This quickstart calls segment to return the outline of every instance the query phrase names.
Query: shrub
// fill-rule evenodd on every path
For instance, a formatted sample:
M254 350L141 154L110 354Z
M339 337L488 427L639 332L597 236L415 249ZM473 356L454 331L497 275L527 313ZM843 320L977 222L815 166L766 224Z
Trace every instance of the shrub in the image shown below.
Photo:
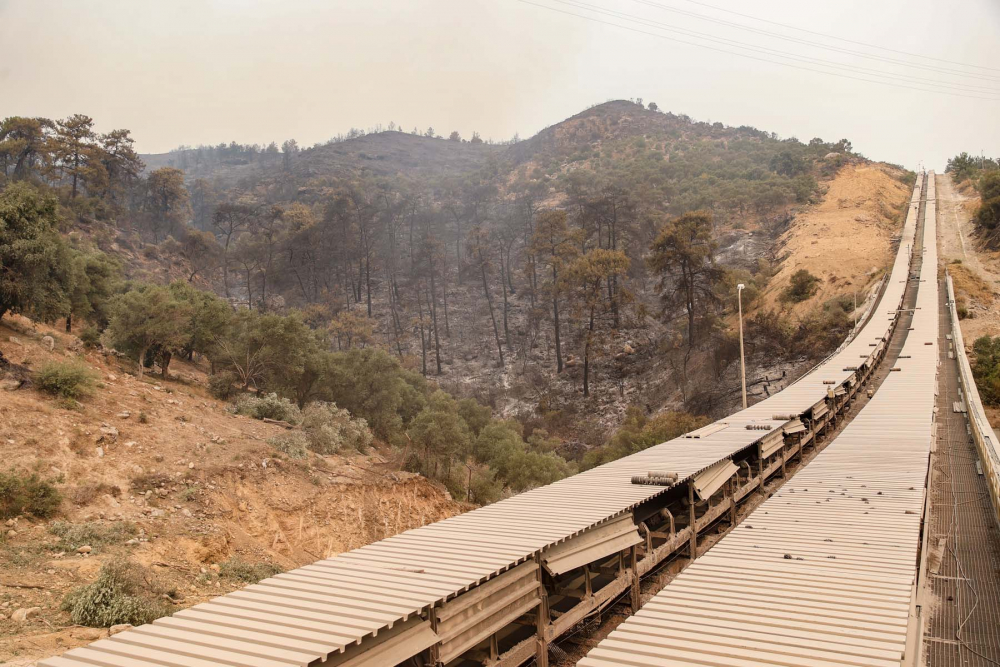
M252 584L281 573L284 569L269 563L249 563L238 557L234 557L220 564L220 576L226 578Z
M353 449L364 453L374 438L364 418L352 418L348 411L338 407L333 403L315 402L308 405L302 415L302 427L306 434L309 449L324 455L335 453L345 448Z
M95 349L100 347L100 340L101 332L95 327L92 326L85 329L81 332L79 337L84 347L88 349Z
M274 392L263 396L259 396L251 394L241 394L230 407L230 411L236 414L247 416L257 419L273 419L294 424L300 422L301 414L297 406L287 399L280 397Z
M23 514L34 516L40 518L47 518L57 514L61 501L61 493L50 483L41 479L37 474L22 475L12 471L8 473L0 473L0 519L8 519Z
M295 459L301 459L306 458L308 454L307 449L309 445L309 441L307 437L301 433L295 432L277 435L267 439L267 443L290 458Z
M783 301L797 303L801 302L806 300L816 293L820 279L805 269L800 269L794 273L791 277L789 286L784 291L781 297Z
M973 352L972 367L974 379L984 404L992 406L1000 405L1000 337L981 336L973 343Z
M96 380L96 374L81 362L48 362L38 373L36 379L39 388L48 393L58 397L75 400L84 397L91 392Z
M237 377L232 371L223 371L212 375L208 378L208 389L211 395L221 400L230 400L239 391L236 385Z
M128 561L113 560L103 565L96 580L71 592L63 601L62 609L69 612L73 624L93 627L108 627L119 624L141 625L166 615L169 611L156 598L156 587L144 569Z
M93 522L78 524L62 521L54 521L49 528L50 533L60 537L59 548L68 551L74 550L85 545L97 548L98 547L120 544L138 535L138 527L132 522L116 522L108 524Z

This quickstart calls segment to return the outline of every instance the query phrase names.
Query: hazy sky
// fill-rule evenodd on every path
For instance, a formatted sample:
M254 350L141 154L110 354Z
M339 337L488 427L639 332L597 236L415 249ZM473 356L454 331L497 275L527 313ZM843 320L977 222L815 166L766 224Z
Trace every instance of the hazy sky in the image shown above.
M438 133L479 131L486 138L526 137L593 104L615 98L640 98L694 119L753 126L797 138L852 139L855 149L874 159L939 168L958 150L1000 155L1000 1L967 0L958 6L929 0L843 0L828 3L781 0L285 0L250 1L224 0L0 0L0 114L59 117L82 112L94 117L99 130L130 128L141 152L162 152L183 144L296 140L306 146L354 128L395 122L406 128L433 126ZM842 41L757 20L777 22L857 42ZM944 85L961 96L890 85L924 88ZM878 78L888 83L872 83L843 77ZM803 70L763 60L790 62ZM839 77L807 70L835 71ZM869 48L873 43L896 51Z

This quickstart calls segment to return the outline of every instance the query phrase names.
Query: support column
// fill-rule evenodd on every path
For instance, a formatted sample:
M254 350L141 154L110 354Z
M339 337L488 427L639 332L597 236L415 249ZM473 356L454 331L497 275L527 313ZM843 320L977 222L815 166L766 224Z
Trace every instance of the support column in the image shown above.
M641 602L640 579L637 566L637 549L634 544L630 550L630 563L632 579L631 596L631 603L633 614L639 610Z
M697 556L697 530L696 521L695 494L693 482L688 482L688 489L689 515L689 524L691 532L690 538L689 551L690 557L693 561Z
M549 667L548 656L548 642L546 636L546 630L549 623L549 613L547 595L544 585L540 556L538 558L540 566L537 573L540 596L540 602L537 608L536 621L536 639L537 643L536 654L536 663L537 667Z

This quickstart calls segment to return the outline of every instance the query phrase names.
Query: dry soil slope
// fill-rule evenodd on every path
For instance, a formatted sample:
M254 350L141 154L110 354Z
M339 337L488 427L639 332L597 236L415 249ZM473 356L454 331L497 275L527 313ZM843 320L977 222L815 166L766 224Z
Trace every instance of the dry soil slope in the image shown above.
M802 317L830 299L858 291L859 305L865 294L888 266L892 257L892 242L901 228L901 207L908 201L910 186L900 180L902 171L881 163L852 163L841 168L833 179L826 184L827 189L820 202L799 212L779 241L779 255L785 258L762 296L760 308L785 310L795 317ZM780 296L789 285L791 276L800 269L806 269L820 279L816 293L805 301L795 304L782 303Z
M137 542L99 545L86 557L60 547L49 522L22 517L0 529L0 665L17 659L21 665L89 641L107 631L73 628L59 605L65 593L92 580L104 561L125 557L150 567L163 582L184 595L175 608L191 605L244 584L218 576L212 566L235 557L250 563L268 562L285 569L314 561L459 512L464 508L424 478L390 471L378 454L287 460L265 442L283 428L232 414L203 391L204 372L198 367L181 363L170 381L151 376L141 380L123 372L117 359L79 349L76 338L20 318L6 317L0 324L0 352L9 362L35 370L52 360L85 362L100 380L92 396L71 410L32 388L13 389L9 373L0 372L0 471L31 471L54 481L65 497L57 520L104 529L133 524ZM16 609L41 606L41 613L24 624L9 619ZM56 344L51 351L41 342L44 335L52 335Z

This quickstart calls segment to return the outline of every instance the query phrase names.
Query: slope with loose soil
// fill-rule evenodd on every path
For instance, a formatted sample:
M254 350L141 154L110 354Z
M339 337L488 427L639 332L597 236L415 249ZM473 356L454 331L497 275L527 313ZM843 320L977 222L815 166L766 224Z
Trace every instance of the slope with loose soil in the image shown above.
M171 594L169 604L175 610L243 586L247 581L219 574L219 564L242 562L286 569L324 558L463 511L444 490L417 475L395 472L379 454L288 459L265 442L284 428L232 414L203 390L204 372L195 365L180 363L169 380L147 376L141 380L124 371L120 360L80 349L76 338L14 316L0 322L0 352L8 362L35 371L49 361L81 360L100 378L92 395L74 409L29 386L14 390L16 383L5 379L0 390L0 471L35 472L54 483L64 496L59 515L48 521L22 517L8 521L0 536L0 664L26 664L108 634L106 630L74 627L59 605L67 592L93 580L105 561L127 558L147 567ZM40 606L40 613L22 624L10 619L15 610ZM42 339L47 334L56 340L51 352ZM77 554L78 546L91 546L90 554ZM66 536L68 528L81 537Z

